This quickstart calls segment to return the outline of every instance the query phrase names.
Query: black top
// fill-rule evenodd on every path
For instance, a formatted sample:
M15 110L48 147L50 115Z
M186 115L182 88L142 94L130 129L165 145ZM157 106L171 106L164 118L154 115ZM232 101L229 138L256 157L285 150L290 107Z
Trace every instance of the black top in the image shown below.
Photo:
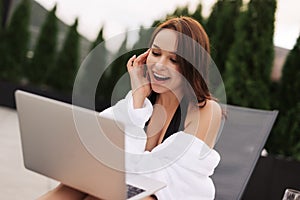
M170 136L179 131L183 131L184 129L184 124L187 113L188 106L188 102L185 97L183 97L175 112L167 129L163 139L162 142ZM157 93L153 92L148 97L152 104L153 105L155 104L157 96ZM147 126L150 120L149 119L146 123L145 130L146 133ZM181 108L182 106L182 110ZM181 113L182 111L182 115Z

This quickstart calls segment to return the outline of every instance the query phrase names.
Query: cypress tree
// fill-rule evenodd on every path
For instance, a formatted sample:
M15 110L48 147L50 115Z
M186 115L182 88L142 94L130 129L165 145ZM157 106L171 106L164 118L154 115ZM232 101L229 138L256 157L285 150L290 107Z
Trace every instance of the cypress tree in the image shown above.
M37 85L42 85L46 83L47 76L54 66L57 47L58 27L57 23L57 19L55 15L56 9L56 4L53 9L49 12L42 27L41 28L35 49L34 50L34 55L28 68L26 73L30 82Z
M271 133L266 145L269 152L275 154L280 154L293 157L295 159L300 160L300 136L299 132L300 126L300 93L299 95L300 87L300 70L299 72L300 61L299 57L300 53L300 34L296 43L290 52L286 60L284 65L281 79L279 85L279 96L273 99L278 101L277 105L278 105L279 112L278 119Z
M4 27L4 21L3 23L4 16L3 18L4 14L4 8L3 1L0 1L0 24L1 22L0 27L0 39L1 37L1 33Z
M156 27L164 21L165 20L156 20L152 23L151 27Z
M64 41L64 43L58 55L57 60L55 67L51 68L53 69L49 74L48 81L49 79L48 84L58 90L67 92L71 92L73 87L74 82L78 67L79 63L79 35L77 31L78 19L76 19L74 23L69 29Z
M217 31L216 28L217 28L216 25L219 15L220 11L222 10L222 6L224 2L223 0L219 0L213 5L212 10L209 16L209 17L206 22L205 27L206 25L206 30L209 36L216 31Z
M202 12L202 5L200 2L197 6L196 11L195 9L194 13L191 14L191 17L198 21L205 29L204 17L203 19Z
M132 55L137 54L135 55L139 55L143 53L147 50L149 46L149 42L153 32L154 28L147 29L142 26L141 26L139 30L139 38L137 42L133 45L133 51L131 53Z
M123 74L127 72L126 63L127 65L127 60L129 59L129 55L126 53L128 52L127 47L127 39L128 35L126 34L125 38L121 45L117 54L117 55L121 56L115 61L117 61L113 68L112 68L113 70L111 75L114 76L115 82L116 83Z
M167 18L172 17L187 16L189 16L189 13L188 6L186 5L182 7L177 7L173 13L168 15L167 14Z
M235 30L234 25L237 18L240 12L240 8L242 4L242 0L234 0L236 1L228 0L218 0L213 7L210 17L208 19L206 26L208 34L210 39L211 49L211 55L221 74L223 74L225 69L225 65L230 47L234 40L234 34Z
M139 38L137 42L133 45L133 49L135 50L142 47L143 48L147 48L149 44L150 38L154 29L154 28L147 29L142 26L140 26L139 33ZM139 52L142 53L144 49L143 49Z
M91 53L91 57L89 61L90 69L97 69L97 71L99 71L103 72L98 83L99 87L97 87L96 96L96 102L103 102L105 92L103 92L102 88L107 88L110 84L110 69L108 68L107 70L105 69L107 62L109 54L109 51L106 49L104 41L105 41L103 35L104 28L103 26L100 30L96 39L91 46L91 50L95 49L92 55ZM98 47L97 47L100 43L102 45ZM96 68L100 68L100 70L98 69ZM108 102L104 102L105 104Z
M296 104L300 101L300 93L299 95L300 87L300 69L299 71L300 61L299 57L300 53L300 34L295 45L289 54L284 65L282 73L282 77L280 83L280 112L284 113L287 110L293 109Z
M13 0L2 0L3 12L2 18L3 16L2 23L2 27L6 27L7 25L7 23L9 15L11 8L11 7Z
M90 50L92 50L99 44L104 41L103 33L104 27L102 27L99 32L96 39L92 44Z
M90 64L97 65L103 69L105 67L107 60L107 56L109 56L109 53L104 44L104 40L103 33L104 28L103 26L100 30L96 39L92 44L91 46L91 50L98 46L97 45L101 44L101 47L99 48L97 48L97 53L94 53L93 56L94 58L91 59L92 63ZM96 61L96 63L95 63L92 61Z
M95 109L99 111L109 106L103 99L104 95L102 94L106 92L102 86L100 91L99 84L101 87L104 77L104 69L108 61L109 52L104 44L104 40L103 33L104 27L102 27L99 32L97 37L93 43L92 41L90 48L90 52L82 63L76 75L76 82L75 84L76 88L73 88L73 95L78 96L75 103L83 107L91 109ZM106 83L108 86L110 82ZM93 104L93 103L95 103L95 108Z
M5 73L3 78L9 80L17 82L19 81L22 75L23 69L27 60L26 56L28 49L29 39L30 35L29 30L30 15L31 3L29 0L23 0L16 8L13 14L10 22L4 35L5 39L2 41L5 48L4 52L7 55L3 57L3 66L5 69Z
M127 33L125 37L125 38L120 47L118 51L115 55L117 55L116 59L112 62L106 71L104 78L100 81L100 85L99 89L102 97L106 102L110 101L111 97L113 91L115 86L121 77L125 74L127 70L126 65L129 58L129 54L127 50Z
M4 40L5 42L4 31L4 23L3 19L4 13L4 4L3 6L4 1L0 1L0 33L0 42L1 40L0 47L0 52L1 56L0 63L0 72L1 70L0 76L0 80L5 78L6 76L7 78L6 72L7 74L6 69L4 64L4 60L6 60L6 56L7 56L5 49L5 45Z
M255 0L251 0L248 5L248 9L240 15L238 21L237 19L235 40L229 53L225 71L225 82L227 97L229 103L249 107L268 109L270 108L269 97L270 74L273 63L274 46L273 45L274 21L274 15L276 8L276 1L274 0L267 1Z

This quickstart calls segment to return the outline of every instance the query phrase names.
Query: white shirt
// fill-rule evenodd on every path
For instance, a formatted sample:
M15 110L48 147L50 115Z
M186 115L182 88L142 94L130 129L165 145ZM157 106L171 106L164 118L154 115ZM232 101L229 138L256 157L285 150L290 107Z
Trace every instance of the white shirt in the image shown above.
M114 119L123 122L125 126L125 140L126 162L126 169L127 173L133 173L140 174L165 182L168 186L155 193L159 200L181 199L198 200L210 200L215 198L215 187L210 177L213 173L220 160L220 155L213 149L212 149L201 140L193 135L180 131L170 136L162 143L158 145L150 152L145 150L147 138L144 128L145 124L152 115L153 108L149 99L146 99L142 108L134 110L132 94L130 91L126 97L115 105L101 112L100 116Z

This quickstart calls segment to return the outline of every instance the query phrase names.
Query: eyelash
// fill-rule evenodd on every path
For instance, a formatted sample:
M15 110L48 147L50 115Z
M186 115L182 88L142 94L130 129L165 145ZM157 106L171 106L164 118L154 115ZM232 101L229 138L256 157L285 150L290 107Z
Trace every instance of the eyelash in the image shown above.
M170 59L172 63L173 62L175 64L177 64L177 60L175 59Z
M160 54L153 51L152 50L152 54L155 56L159 56Z
M172 58L170 58L170 61L175 64L177 63L177 60ZM152 51L152 54L155 56L160 56L160 53L159 53Z

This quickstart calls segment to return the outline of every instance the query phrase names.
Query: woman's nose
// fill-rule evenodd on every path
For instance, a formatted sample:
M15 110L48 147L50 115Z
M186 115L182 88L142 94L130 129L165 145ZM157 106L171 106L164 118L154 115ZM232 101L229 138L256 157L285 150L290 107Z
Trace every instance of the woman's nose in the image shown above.
M166 59L163 57L162 57L158 60L157 61L155 65L156 69L162 70L166 68Z
M155 63L155 68L156 70L160 70L160 71L165 69L166 67L163 63L159 62Z

